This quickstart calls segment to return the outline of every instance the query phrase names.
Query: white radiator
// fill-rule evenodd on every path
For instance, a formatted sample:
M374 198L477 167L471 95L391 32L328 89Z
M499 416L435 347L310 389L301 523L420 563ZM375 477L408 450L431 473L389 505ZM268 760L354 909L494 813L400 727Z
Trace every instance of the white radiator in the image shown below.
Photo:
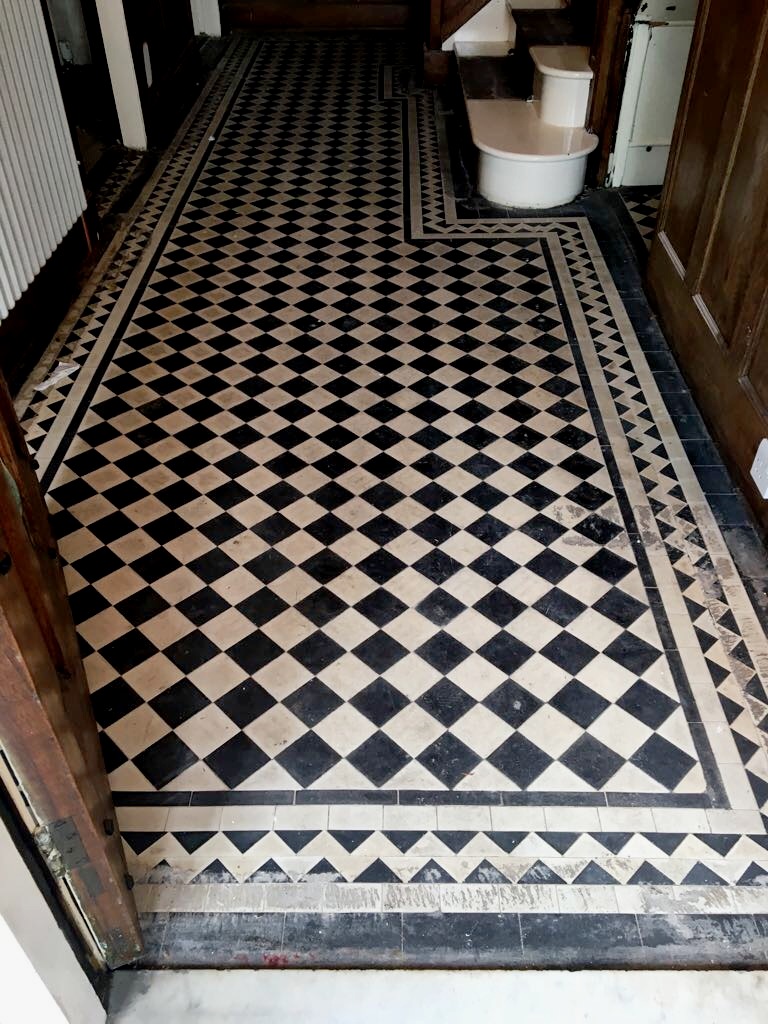
M63 105L50 46L39 0L0 0L0 321L4 318L85 209L86 203Z

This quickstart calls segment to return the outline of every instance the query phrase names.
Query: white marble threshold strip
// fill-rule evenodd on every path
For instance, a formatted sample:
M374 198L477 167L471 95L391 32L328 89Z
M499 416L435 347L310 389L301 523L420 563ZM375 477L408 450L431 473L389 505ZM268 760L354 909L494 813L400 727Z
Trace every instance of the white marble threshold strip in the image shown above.
M544 914L551 913L598 914L614 913L652 915L731 914L768 914L768 887L743 888L714 886L585 886L559 885L377 884L307 882L303 883L203 884L188 885L138 884L134 890L139 913L357 913L477 913Z
M118 823L123 831L150 831L167 832L200 830L229 831L240 829L345 829L474 830L556 832L608 832L612 831L765 835L765 828L760 813L756 810L655 807L584 807L536 806L514 807L463 805L317 805L255 805L177 807L123 806L117 808Z

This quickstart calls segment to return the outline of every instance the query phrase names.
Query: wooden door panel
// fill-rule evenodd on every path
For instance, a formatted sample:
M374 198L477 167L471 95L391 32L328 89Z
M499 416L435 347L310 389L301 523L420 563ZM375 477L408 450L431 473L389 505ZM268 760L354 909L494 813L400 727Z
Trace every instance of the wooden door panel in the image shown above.
M768 434L768 143L768 6L761 0L746 0L736 5L727 0L705 0L701 5L659 218L659 228L649 256L647 285L669 340L705 416L757 516L768 529L768 508L751 479L750 469L758 445Z
M141 937L92 709L56 545L51 534L46 509L7 389L0 379L0 745L8 757L39 827L34 836L55 877L69 890L108 967L120 966L135 959L141 953Z
M742 387L749 397L753 406L759 415L761 427L768 423L768 302L764 301L760 318L757 323L753 336L755 341L748 349L743 375L741 381ZM755 442L755 448L759 443L759 437Z
M660 223L682 266L688 267L697 233L708 230L702 220L715 214L712 198L717 196L727 172L730 147L738 128L741 103L749 81L752 51L758 38L762 15L762 4L750 0L737 8L722 0L702 0L700 31L694 36L688 73L695 86L684 98L681 108L685 121L685 132L673 162L670 178L669 200Z
M710 237L698 291L718 328L722 341L727 347L743 345L753 333L768 269L768 203L764 200L768 192L768 50L764 47L755 68L754 84L744 115L731 168Z

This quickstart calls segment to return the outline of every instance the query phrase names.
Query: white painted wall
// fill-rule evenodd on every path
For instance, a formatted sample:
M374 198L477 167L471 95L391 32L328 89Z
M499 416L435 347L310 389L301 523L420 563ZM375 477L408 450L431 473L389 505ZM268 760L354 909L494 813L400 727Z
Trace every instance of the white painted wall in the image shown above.
M646 0L634 25L614 152L612 156L608 179L609 185L658 185L663 184L693 32L698 0Z
M566 6L565 0L491 0L479 11L463 26L443 43L442 50L453 51L458 43L472 44L469 50L473 55L501 55L514 45L515 37L515 28L513 13L515 9L542 9L549 10L560 9Z
M113 91L123 145L129 148L143 150L147 149L147 137L136 73L132 56L122 0L96 0L96 4Z
M215 37L221 37L221 25L219 0L191 0L191 7L194 30L197 35L202 34Z
M4 824L0 822L0 990L0 1024L105 1024L106 1013L49 908L16 848Z

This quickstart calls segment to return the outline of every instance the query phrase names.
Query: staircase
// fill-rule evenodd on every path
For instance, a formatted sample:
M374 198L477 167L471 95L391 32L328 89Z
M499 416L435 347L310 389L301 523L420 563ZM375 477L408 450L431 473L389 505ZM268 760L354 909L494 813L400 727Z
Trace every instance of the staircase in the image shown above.
M500 206L531 209L551 208L571 202L584 188L587 160L598 144L598 137L586 129L593 73L589 65L591 26L580 19L574 9L513 11L511 28L501 29L501 19L488 18L488 9L471 20L447 43L455 52L470 133L478 154L476 187L481 196ZM483 26L496 26L494 38L482 39Z

